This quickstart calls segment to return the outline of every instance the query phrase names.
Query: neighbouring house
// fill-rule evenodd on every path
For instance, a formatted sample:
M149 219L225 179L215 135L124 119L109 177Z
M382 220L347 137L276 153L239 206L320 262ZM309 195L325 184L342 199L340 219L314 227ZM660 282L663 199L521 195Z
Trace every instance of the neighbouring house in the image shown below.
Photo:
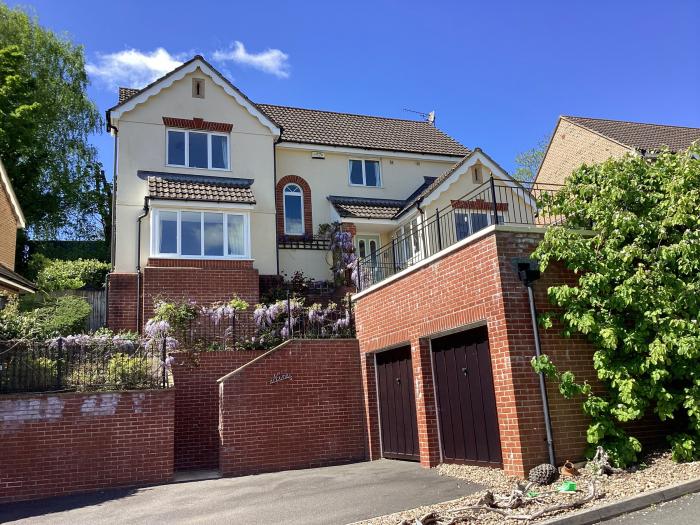
M25 219L5 168L0 159L0 293L19 294L36 292L36 286L31 282L15 272L16 240L17 230L26 226Z
M599 163L611 158L619 158L630 152L652 158L665 147L674 152L685 150L695 141L700 141L700 128L696 128L572 116L560 116L535 180L539 184L563 184L566 177L583 164Z
M416 236L418 226L447 205L459 208L458 224L445 235L465 236L503 218L507 204L494 215L489 210L490 193L478 202L460 203L460 198L493 179L507 185L519 187L501 167L479 149L470 150L435 127L431 122L378 117L254 103L201 56L197 56L142 89L119 89L119 103L107 111L107 125L116 142L115 212L109 296L109 325L114 328L138 329L151 310L155 296L179 296L207 302L226 299L235 293L254 305L266 284L299 271L319 282L333 279L329 237L318 233L322 225L336 223L351 234L359 257L376 254L380 246L396 241L390 265L399 268L424 251L431 240ZM378 275L386 273L378 260L367 272Z

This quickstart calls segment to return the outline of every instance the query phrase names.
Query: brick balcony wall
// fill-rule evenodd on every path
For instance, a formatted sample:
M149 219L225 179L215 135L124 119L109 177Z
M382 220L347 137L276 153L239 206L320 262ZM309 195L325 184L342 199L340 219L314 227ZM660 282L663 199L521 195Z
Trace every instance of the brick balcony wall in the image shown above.
M362 364L369 452L372 459L380 458L379 428L372 353L401 344L411 344L415 382L421 463L426 467L440 463L440 446L429 343L430 338L461 327L487 324L504 468L508 474L523 475L533 466L547 460L545 433L537 375L532 370L530 361L534 353L534 342L526 289L518 279L513 259L530 255L542 237L536 232L495 231L466 244L442 258L356 300L355 311L360 350L365 355ZM586 421L577 401L565 401L552 384L548 388L558 460L581 458L585 444ZM564 339L557 328L542 334L542 351L551 355L554 362L574 371L582 379L593 380L592 347L582 338ZM552 284L571 281L572 277L565 269L555 266L547 271L542 279L535 284L538 311L552 310L546 296L546 288Z
M224 475L239 475L331 465L367 459L359 347L356 339L337 339L332 340L293 340L278 350L263 357L221 383L220 388L220 469ZM290 374L291 378L275 382L271 381L276 374Z
M174 395L173 390L147 390L109 393L78 393L10 395L0 397L0 447L2 454L0 473L0 503L87 492L105 488L123 487L169 481L173 474Z

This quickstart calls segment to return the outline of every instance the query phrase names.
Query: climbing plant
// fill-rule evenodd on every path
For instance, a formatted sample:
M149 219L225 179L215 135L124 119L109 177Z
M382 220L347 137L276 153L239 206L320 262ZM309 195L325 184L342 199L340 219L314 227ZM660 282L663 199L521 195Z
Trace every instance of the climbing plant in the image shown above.
M545 269L553 261L561 261L577 275L577 284L549 287L549 300L560 309L560 313L543 315L542 322L546 328L552 328L552 314L560 317L566 334L584 333L596 348L592 362L604 390L579 382L571 372L557 370L547 356L532 361L535 368L558 380L561 392L567 397L583 395L583 410L591 419L587 434L589 444L604 446L618 467L633 463L641 449L639 439L623 429L623 424L653 413L661 421L674 423L668 437L675 460L700 459L700 327L698 320L700 301L700 146L695 145L686 152L674 154L665 151L652 160L636 155L591 166L584 165L572 174L561 191L545 198L541 204L547 214L561 217L560 225L549 228L534 255Z

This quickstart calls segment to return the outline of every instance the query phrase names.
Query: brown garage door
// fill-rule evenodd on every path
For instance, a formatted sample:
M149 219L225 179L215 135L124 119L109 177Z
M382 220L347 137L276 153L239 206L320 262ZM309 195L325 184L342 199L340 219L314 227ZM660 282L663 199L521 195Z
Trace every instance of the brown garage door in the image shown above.
M437 391L443 460L447 462L483 465L502 467L502 459L492 372L486 326L433 340L432 344Z
M419 455L415 400L414 396L411 351L409 346L378 353L376 358L382 445L383 456L388 458L412 460L416 461L420 459Z

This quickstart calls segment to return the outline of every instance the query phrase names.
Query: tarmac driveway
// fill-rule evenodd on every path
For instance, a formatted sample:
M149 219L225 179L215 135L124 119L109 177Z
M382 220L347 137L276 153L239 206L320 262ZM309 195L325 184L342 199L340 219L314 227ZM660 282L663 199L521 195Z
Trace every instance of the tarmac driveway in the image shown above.
M160 523L176 524L217 523L308 525L321 524L341 525L380 515L457 498L480 489L477 485L439 475L412 462L381 460L348 465L273 473L251 476L169 484L136 489L110 490L85 495L61 497L38 501L0 506L0 522L42 524L67 523L73 525L87 524Z

